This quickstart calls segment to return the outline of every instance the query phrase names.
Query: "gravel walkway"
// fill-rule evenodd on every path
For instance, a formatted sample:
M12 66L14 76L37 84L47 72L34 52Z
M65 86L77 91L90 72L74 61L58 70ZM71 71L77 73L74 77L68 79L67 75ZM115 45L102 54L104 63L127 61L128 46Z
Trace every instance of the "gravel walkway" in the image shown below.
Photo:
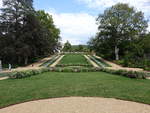
M45 62L46 62L52 58L52 56L50 56L45 58L44 58L39 61L24 67L20 67L10 70L12 71L7 70L0 72L3 73L11 72L18 71L22 71L31 70L34 69L32 70L38 69L36 70L43 68L39 66L41 65ZM10 78L8 77L0 77L0 80L4 80Z
M3 80L5 80L9 78L10 77L0 77L0 81Z
M65 98L60 98L43 100L28 102L12 106L6 108L0 109L0 113L150 113L150 105L148 105L132 102L106 98L101 98L83 97L67 97Z

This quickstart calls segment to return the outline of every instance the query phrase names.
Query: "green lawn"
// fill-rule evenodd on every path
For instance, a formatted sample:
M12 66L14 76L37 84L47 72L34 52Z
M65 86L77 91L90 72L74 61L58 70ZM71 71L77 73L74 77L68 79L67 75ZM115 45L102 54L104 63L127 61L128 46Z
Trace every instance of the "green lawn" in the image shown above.
M10 79L2 81L0 81L0 108L3 107L13 104L19 103L32 100L49 98L62 97L76 96L97 97L108 97L139 102L143 103L150 104L150 80L142 80L126 78L121 76L117 76L101 72L97 72L77 73L62 73L52 72L48 72L46 73L28 78L22 79Z
M61 60L59 64L75 64L73 65L78 64L89 64L86 58L81 54L68 54L64 56L62 60Z

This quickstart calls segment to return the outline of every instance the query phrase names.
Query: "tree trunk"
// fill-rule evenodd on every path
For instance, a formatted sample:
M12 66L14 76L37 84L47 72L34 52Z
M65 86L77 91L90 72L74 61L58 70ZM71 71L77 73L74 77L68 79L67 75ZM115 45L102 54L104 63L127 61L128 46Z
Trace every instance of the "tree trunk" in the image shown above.
M21 57L19 55L18 59L18 63L21 64Z
M116 45L115 47L115 56L116 60L119 60L119 49Z
M26 57L25 60L25 65L29 64L28 63L28 57Z
M2 61L0 59L0 73L2 70Z

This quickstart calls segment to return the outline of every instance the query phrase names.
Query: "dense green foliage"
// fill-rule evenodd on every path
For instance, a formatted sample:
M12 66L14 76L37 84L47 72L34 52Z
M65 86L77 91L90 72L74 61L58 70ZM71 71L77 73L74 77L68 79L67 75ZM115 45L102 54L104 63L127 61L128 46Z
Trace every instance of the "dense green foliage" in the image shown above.
M63 50L61 51L66 52L71 52L72 48L72 46L68 40L64 45Z
M119 76L114 76L114 75L101 72L97 72L77 73L61 73L50 72L42 74L35 76L29 78L13 80L9 79L8 80L0 81L0 107L8 106L9 105L23 102L32 100L50 98L76 96L97 97L104 97L115 98L139 102L147 104L150 104L150 86L149 88L150 81L148 80L140 80L127 78Z
M84 45L71 45L69 41L67 41L64 45L63 49L61 50L64 52L88 52L89 50L88 51L88 46Z
M89 52L88 46L86 45L72 45L72 52Z
M104 14L99 15L97 19L98 26L99 31L96 36L96 37L91 39L89 43L89 46L91 50L93 50L99 55L107 59L113 60L117 60L117 64L119 61L123 66L136 67L149 67L150 65L148 59L150 59L150 46L149 42L150 40L150 36L147 32L147 25L148 27L147 21L144 17L144 15L142 12L136 11L136 9L132 7L131 7L127 4L123 4L119 3L109 8L104 11Z
M74 73L87 72L106 72L111 74L115 74L121 76L119 75L124 76L129 78L144 79L148 79L146 78L150 77L150 73L144 72L133 71L123 70L116 70L104 68L97 68L90 66L92 65L83 64L85 65L80 64L82 65L77 65L71 64L73 65L64 65L62 66L58 65L59 67L48 68L44 68L32 70L23 71L13 72L0 74L0 78L2 76L8 76L13 79L21 79L29 77L39 75L37 74L41 74L45 72L70 72Z
M55 52L58 48L59 37L60 31L55 26L53 22L52 16L49 15L43 11L40 11L36 12L33 7L32 4L32 0L3 0L3 6L5 6L1 9L0 20L0 58L3 62L5 64L9 63L13 64L26 65L29 63L34 61L37 57L41 57L46 56Z

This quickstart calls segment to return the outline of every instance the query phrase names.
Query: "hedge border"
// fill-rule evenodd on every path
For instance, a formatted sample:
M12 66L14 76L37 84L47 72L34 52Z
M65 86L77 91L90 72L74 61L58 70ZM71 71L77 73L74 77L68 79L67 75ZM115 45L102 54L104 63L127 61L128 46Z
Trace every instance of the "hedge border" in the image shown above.
M150 77L150 74L149 74L145 72L132 71L122 70L114 70L103 68L62 68L55 67L51 68L44 68L37 70L30 70L26 71L14 72L8 76L13 79L19 79L33 76L44 73L45 72L77 72L75 73L84 72L104 72L118 75L127 77L132 78L143 79L147 79L145 78Z

